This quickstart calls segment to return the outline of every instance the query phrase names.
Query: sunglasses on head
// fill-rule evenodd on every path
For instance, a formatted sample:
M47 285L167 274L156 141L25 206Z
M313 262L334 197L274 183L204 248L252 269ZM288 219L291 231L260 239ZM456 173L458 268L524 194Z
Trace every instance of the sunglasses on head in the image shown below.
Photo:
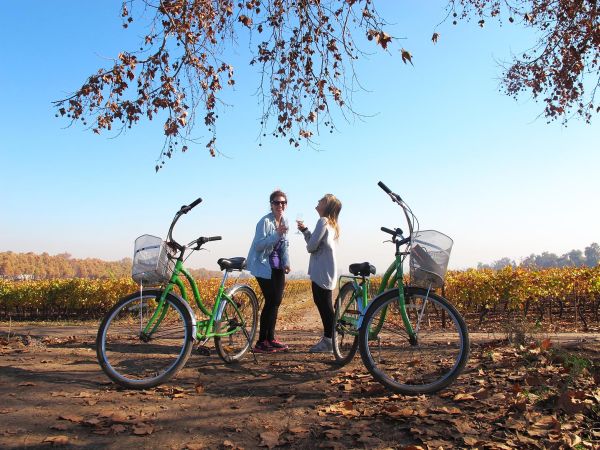
M276 205L282 206L286 206L287 202L288 201L271 201L271 204Z

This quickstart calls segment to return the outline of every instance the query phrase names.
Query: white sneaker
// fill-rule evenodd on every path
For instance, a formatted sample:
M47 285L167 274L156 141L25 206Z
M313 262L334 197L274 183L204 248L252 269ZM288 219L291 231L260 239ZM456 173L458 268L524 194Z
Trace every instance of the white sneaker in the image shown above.
M309 350L310 353L333 353L332 343L332 339L327 337L323 336L319 342L311 347Z

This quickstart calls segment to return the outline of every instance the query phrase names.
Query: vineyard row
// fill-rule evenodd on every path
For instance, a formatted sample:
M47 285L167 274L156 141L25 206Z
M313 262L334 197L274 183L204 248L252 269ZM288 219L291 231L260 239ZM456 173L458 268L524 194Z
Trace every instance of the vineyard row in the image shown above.
M455 304L461 312L467 316L470 324L482 325L499 317L522 317L541 323L553 323L576 322L584 329L600 324L600 266L593 268L562 268L535 270L508 267L498 271L482 270L450 271L447 276L443 294ZM16 281L0 280L0 319L42 319L99 318L121 297L140 288L130 279L89 279L73 278L69 279ZM287 301L311 296L309 280L287 280L285 295ZM220 279L203 279L197 281L204 300L210 305L218 289ZM256 292L260 292L254 279L243 279L252 284ZM372 284L377 285L377 277Z

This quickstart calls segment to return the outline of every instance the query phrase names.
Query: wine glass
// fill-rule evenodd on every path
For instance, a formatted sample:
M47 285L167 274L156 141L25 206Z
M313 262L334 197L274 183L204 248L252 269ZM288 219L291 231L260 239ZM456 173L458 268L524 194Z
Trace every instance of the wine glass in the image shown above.
M303 224L304 220L304 214L300 212L296 214L296 221L297 225ZM303 233L299 230L297 230L296 234L301 234Z

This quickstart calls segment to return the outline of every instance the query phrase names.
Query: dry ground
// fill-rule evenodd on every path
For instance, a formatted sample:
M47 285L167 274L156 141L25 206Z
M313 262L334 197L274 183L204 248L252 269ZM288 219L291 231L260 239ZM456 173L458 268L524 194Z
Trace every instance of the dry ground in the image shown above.
M351 365L339 369L328 355L309 354L306 350L319 336L319 319L309 302L282 308L279 338L290 344L290 352L258 356L258 364L249 356L237 365L225 365L214 352L209 356L194 354L178 377L165 386L146 391L126 391L109 382L96 363L94 344L95 324L85 326L10 324L0 324L0 448L33 448L55 446L70 448L226 448L272 448L280 446L302 449L335 448L597 448L600 443L600 336L571 334L542 337L536 345L516 347L501 339L502 335L475 335L471 358L467 370L452 387L435 395L412 398L389 394L369 378L358 356Z

